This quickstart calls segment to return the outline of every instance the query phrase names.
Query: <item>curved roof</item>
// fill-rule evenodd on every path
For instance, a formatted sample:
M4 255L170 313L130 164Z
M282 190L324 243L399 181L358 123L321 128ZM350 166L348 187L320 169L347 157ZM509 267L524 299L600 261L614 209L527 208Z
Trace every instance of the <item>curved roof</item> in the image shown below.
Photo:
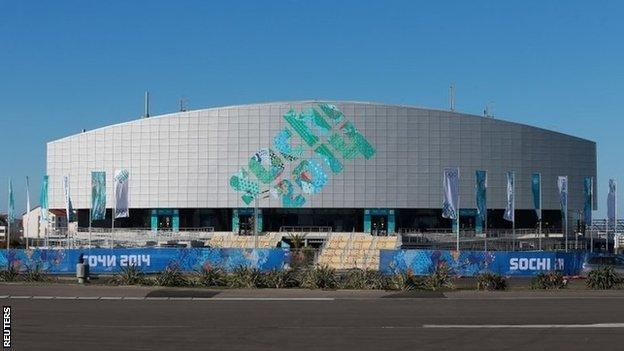
M69 138L78 135L93 132L107 128L135 123L149 119L168 118L178 117L188 115L189 113L206 112L237 108L246 108L276 105L300 105L326 103L337 105L344 104L382 106L436 112L448 114L458 117L465 117L485 119L506 124L532 128L558 134L565 136L587 141L591 140L576 136L548 129L512 121L505 120L494 117L487 117L456 111L423 107L405 104L394 104L362 101L336 100L321 100L314 99L310 100L278 101L219 106L180 112L174 112L151 116L147 118L141 118L115 124L108 125L80 133L57 139L52 142Z

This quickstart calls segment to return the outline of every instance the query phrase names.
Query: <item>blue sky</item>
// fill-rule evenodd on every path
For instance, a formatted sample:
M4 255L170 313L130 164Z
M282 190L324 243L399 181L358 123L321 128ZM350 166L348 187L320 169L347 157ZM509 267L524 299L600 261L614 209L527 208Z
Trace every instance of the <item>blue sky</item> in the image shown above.
M24 208L24 176L30 175L33 203L37 203L39 182L45 171L45 142L78 132L136 118L142 114L144 90L149 89L152 96L152 114L176 111L179 98L187 98L190 109L241 103L312 98L360 100L446 108L448 86L452 81L457 87L457 110L481 115L485 105L492 101L496 117L551 129L595 140L598 144L599 216L604 216L608 177L616 178L624 185L622 102L624 98L624 4L620 1L531 1L513 2L491 1L248 1L49 1L33 2L0 0L0 151L0 199L6 199L7 177L14 177L18 209ZM0 200L0 211L6 211L6 200Z

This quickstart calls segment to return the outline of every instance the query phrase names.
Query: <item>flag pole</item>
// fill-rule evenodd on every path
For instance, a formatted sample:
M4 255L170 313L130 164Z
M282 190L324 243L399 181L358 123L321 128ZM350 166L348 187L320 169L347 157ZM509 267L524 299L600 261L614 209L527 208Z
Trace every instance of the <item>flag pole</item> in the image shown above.
M541 252L542 248L542 232L543 226L542 228L543 222L542 199L542 185L541 172L539 175L539 249Z
M515 200L516 196L515 191L515 172L513 172L512 175L513 176L512 181L513 179L512 188L512 195L513 193L512 200L512 208L513 206L512 215L512 220L513 218L512 225L513 244L513 248L515 251L515 245L517 240L516 236L515 227Z
M593 232L591 229L591 221L590 219L590 223L585 223L585 229L586 233L589 229L590 233L590 252L594 253L593 252ZM590 180L590 211L593 211L593 195L594 197L593 188L593 177L591 177Z
M6 240L7 258L8 259L8 251L10 247L10 241L11 225L10 221L7 215L7 227ZM8 261L7 262L10 264L10 262Z
M25 241L26 246L25 247L27 251L29 249L28 234L28 229L29 215L27 212L25 224L23 224L24 232L25 233L23 233L26 240Z
M116 195L115 176L116 176L114 171L113 174L113 197L112 195L113 204L111 207L111 248L114 248L114 231L115 225L116 205Z
M7 266L10 267L10 263L9 256L8 252L10 247L11 220L12 214L11 206L12 188L11 179L9 179L9 188L7 214L7 231L5 237L6 241L7 259Z
M460 181L459 166L457 169L457 181L458 185L457 206L457 230L456 247L456 251L460 252L460 208L461 210L460 203L461 185Z
M92 240L92 210L93 209L89 208L89 220L88 237L88 242L89 248L91 248Z

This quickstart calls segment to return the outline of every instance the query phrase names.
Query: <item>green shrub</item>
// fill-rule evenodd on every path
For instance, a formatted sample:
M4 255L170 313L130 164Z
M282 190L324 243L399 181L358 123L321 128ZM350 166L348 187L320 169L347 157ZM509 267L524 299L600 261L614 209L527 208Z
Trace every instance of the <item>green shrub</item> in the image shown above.
M217 267L204 267L199 271L198 271L196 276L197 284L201 286L208 287L222 287L227 286L227 272L221 268Z
M314 289L336 289L338 286L338 281L336 273L334 269L327 266L318 266L306 269L303 273L301 284L301 288Z
M491 273L484 273L477 276L477 290L488 290L492 291L497 290L505 290L507 286L506 279L502 276L497 274Z
M443 289L453 289L454 287L452 280L452 276L451 271L447 264L444 263L439 265L429 274L424 278L424 288L428 290L437 291Z
M181 271L178 267L172 266L162 271L155 276L154 280L154 284L159 286L172 287L182 287L191 285L191 283Z
M35 265L34 267L28 267L25 272L24 272L22 277L24 281L33 282L39 282L50 281L49 277L44 270L43 271L39 265Z
M534 277L531 281L531 289L538 290L542 290L561 289L565 288L567 284L567 281L562 273L557 271L552 271L545 273L541 273Z
M414 275L410 270L406 273L397 273L392 275L387 278L386 283L386 289L389 290L407 291L412 290L420 290L424 289L424 278Z
M602 290L615 288L622 283L622 277L615 271L613 267L609 266L595 270L590 271L586 279L586 283L587 287L591 289Z
M315 254L315 250L309 247L305 247L300 249L290 249L290 265L292 269L299 269L308 268L314 265Z
M110 282L116 285L138 285L145 284L146 280L145 275L138 266L134 265L130 265L122 268L120 272L115 274Z
M20 276L18 269L11 265L7 269L3 270L0 271L0 281L7 282L11 282L19 280Z
M355 269L351 269L341 276L339 287L343 289L361 289L359 290L368 289L385 289L388 284L385 276L375 270L367 269L369 270Z
M263 286L263 280L262 273L257 269L244 266L239 266L227 275L227 286L231 288L255 288Z
M295 288L300 286L300 278L301 272L294 270L291 269L287 270L272 270L262 274L262 287L267 288Z

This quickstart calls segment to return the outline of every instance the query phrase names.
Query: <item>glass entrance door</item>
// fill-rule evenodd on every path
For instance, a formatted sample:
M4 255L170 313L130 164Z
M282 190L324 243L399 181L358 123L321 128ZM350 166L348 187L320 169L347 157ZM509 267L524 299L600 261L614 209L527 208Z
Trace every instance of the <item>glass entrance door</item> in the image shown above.
M387 215L372 215L371 218L371 225L372 235L379 236L387 236L388 232L387 227Z

